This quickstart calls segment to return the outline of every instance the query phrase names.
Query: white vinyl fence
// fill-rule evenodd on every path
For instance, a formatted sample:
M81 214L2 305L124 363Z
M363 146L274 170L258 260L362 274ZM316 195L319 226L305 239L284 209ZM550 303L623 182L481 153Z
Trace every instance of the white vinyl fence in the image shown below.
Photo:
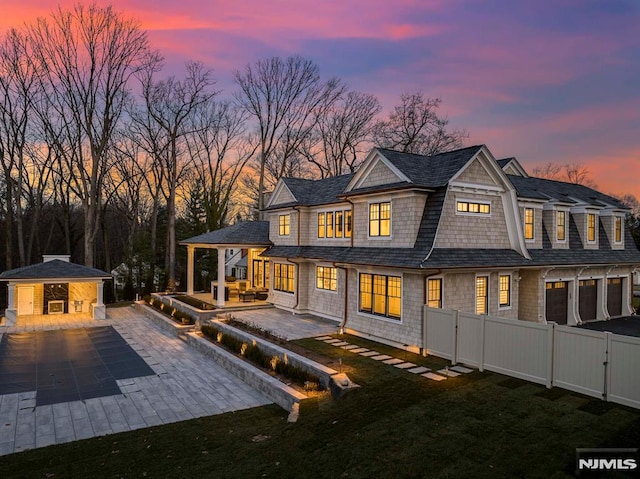
M541 384L547 387L556 386L591 396L633 407L640 408L640 339L613 334L551 324L542 324L426 307L424 307L423 347L426 353L451 360L452 364L461 363Z

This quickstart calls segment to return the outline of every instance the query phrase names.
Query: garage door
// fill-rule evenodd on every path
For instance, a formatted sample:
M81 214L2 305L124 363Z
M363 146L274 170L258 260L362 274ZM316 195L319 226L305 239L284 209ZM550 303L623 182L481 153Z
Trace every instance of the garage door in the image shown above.
M555 322L558 324L567 324L568 289L567 282L554 282L550 283L546 283L546 320Z
M613 317L622 315L622 278L611 278L607 280L607 304L609 315Z
M581 280L579 283L579 313L582 321L596 320L597 300L597 284L596 280Z

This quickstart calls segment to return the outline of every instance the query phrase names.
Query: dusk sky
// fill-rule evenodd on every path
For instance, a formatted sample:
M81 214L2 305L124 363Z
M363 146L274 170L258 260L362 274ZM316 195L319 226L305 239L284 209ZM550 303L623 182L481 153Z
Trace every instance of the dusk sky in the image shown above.
M139 19L143 28L148 30L151 44L166 57L166 72L179 75L186 59L200 60L213 69L222 93L230 96L233 89L232 72L258 59L297 54L316 61L324 78L339 76L353 89L377 95L386 113L404 92L423 91L428 97L442 97L441 113L447 115L453 127L466 129L470 134L467 144L486 144L497 158L516 156L528 171L547 162L586 164L600 190L611 193L640 195L640 0L547 0L520 2L501 0L464 1L448 0L332 0L316 1L298 0L115 0L112 5L127 15ZM0 30L47 15L58 2L31 0L2 0ZM60 1L64 7L76 2Z

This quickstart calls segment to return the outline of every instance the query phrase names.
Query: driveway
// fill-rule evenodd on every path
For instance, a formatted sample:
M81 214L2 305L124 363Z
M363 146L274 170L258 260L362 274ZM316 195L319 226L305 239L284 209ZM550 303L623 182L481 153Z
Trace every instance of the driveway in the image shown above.
M259 406L271 403L268 399L177 338L168 336L129 307L108 309L108 319L101 321L74 322L72 328L85 328L92 335L91 328L111 326L152 371L150 375L120 379L117 370L105 363L121 393L72 401L41 404L48 401L37 401L35 390L0 395L0 455L82 439ZM5 334L24 333L25 329L14 327L0 329ZM98 350L100 356L104 351Z
M640 316L627 316L629 317L616 318L604 321L596 321L583 324L577 327L598 331L606 331L622 335L640 337Z

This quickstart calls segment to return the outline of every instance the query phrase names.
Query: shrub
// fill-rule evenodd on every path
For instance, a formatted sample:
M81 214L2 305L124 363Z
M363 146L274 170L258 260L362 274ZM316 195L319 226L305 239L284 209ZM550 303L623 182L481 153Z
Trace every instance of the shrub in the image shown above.
M187 313L178 310L164 303L160 300L149 296L150 295L145 295L144 298L146 302L150 304L153 308L167 316L173 320L179 323L187 325L191 325L195 323L195 319Z
M320 384L320 378L288 362L283 360L278 356L274 356L267 354L256 344L250 344L226 332L222 332L217 328L211 325L203 325L201 328L202 333L213 341L218 342L234 353L241 355L244 345L244 354L242 354L248 361L264 369L273 369L277 373L293 382L305 387L309 384Z

